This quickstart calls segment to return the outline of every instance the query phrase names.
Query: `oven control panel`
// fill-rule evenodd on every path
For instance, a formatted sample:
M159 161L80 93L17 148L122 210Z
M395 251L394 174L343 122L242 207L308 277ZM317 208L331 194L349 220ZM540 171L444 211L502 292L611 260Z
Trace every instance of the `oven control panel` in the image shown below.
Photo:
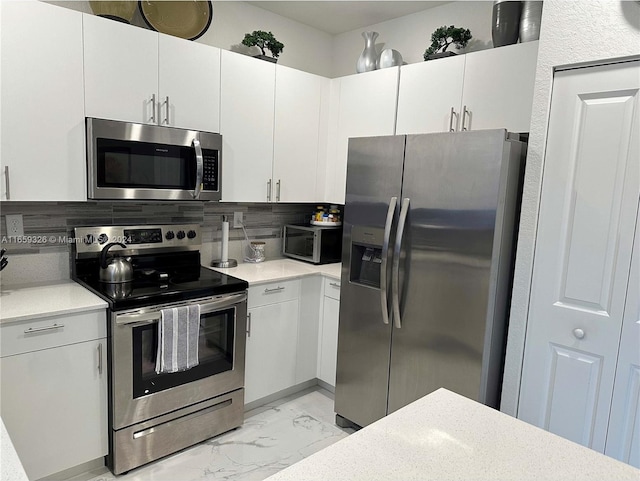
M99 254L105 246L111 243L121 243L132 249L139 251L147 249L194 250L198 250L201 245L201 227L197 224L173 224L169 225L127 226L80 227L74 229L74 242L76 255ZM115 246L108 251L113 252L123 249Z

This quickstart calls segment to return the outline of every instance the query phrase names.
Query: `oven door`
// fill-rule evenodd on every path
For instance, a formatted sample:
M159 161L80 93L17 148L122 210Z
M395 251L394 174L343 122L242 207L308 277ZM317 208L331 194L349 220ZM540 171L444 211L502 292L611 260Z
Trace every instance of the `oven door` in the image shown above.
M111 391L112 429L118 429L242 388L244 383L245 349L246 340L247 294L243 293L217 297L112 314L112 340L110 361L112 376ZM155 370L158 339L158 325L161 309L199 303L201 312L198 349L199 364L185 371L157 374Z

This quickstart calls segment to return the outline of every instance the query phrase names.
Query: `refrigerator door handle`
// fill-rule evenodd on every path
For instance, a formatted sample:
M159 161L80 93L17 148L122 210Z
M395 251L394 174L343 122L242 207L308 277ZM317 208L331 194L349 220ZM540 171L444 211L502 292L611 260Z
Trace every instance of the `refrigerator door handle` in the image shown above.
M399 220L393 256L392 283L392 300L394 324L396 328L401 328L400 301L399 285L400 281L400 257L402 242L406 220L409 208L410 199L408 198L403 199Z
M398 198L396 197L391 197L389 204L385 225L382 252L382 259L380 275L380 287L381 301L382 317L383 323L388 325L390 316L388 298L387 268L388 262L388 252L391 232L393 219L396 210Z

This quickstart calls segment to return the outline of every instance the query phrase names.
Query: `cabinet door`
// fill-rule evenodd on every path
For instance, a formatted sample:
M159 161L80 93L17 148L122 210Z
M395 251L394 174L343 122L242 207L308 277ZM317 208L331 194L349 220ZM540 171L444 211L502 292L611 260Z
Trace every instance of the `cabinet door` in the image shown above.
M339 78L339 103L337 117L338 128L335 134L336 138L332 142L333 146L327 161L327 201L344 205L345 198L348 139L352 137L360 137L394 135L397 98L399 67L394 67L345 77Z
M400 76L396 130L396 134L414 134L449 131L450 129L457 130L461 112L461 104L465 59L465 55L435 60L403 66L400 70Z
M605 454L640 468L640 224L636 221L635 244L623 320L622 332L614 385L612 404L605 450Z
M240 202L263 202L273 199L272 171L275 81L275 64L228 51L221 51L221 80L220 131L223 136L222 179L222 200Z
M107 397L106 338L7 357L0 359L1 399L1 415L29 479L39 479L106 455L108 451L107 426Z
M318 378L331 386L335 386L336 376L336 368L339 315L339 300L325 296L323 302L323 312L321 325L320 348L320 357Z
M247 332L246 358L245 369L245 404L254 401L295 385L298 313L298 299L249 309L249 317Z
M1 87L0 102L2 110L0 158L2 166L2 200L35 201L86 201L86 193L82 39L82 14L68 9L37 2L8 2L1 2ZM9 178L5 179L5 166L9 171ZM9 183L9 200L5 189Z
M156 124L158 115L158 33L85 13L84 20L85 111L87 117Z
M604 451L629 273L640 186L639 115L640 61L564 71L556 73L551 106L527 331L518 417L561 436L599 451Z
M274 151L273 170L273 181L275 185L275 201L286 202L312 202L321 200L322 196L317 191L318 182L316 173L318 162L321 107L323 92L327 90L328 79L315 75L281 66L276 66Z
M518 44L466 54L466 59L462 103L469 111L465 118L464 127L469 130L474 130L504 128L513 132L529 132L537 59L538 41Z
M159 121L160 125L168 125L180 128L212 132L219 132L220 85L220 49L168 35L159 34Z

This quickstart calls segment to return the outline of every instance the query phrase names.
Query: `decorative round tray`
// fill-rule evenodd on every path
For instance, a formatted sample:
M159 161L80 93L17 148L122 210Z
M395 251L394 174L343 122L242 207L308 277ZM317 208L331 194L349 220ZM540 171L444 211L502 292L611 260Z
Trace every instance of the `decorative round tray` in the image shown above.
M311 224L316 226L333 227L337 227L342 225L342 222L327 222L315 221L311 221Z
M158 1L140 0L138 4L140 12L144 20L150 28L156 31L190 40L194 40L202 36L207 30L212 22L213 8L211 1Z

